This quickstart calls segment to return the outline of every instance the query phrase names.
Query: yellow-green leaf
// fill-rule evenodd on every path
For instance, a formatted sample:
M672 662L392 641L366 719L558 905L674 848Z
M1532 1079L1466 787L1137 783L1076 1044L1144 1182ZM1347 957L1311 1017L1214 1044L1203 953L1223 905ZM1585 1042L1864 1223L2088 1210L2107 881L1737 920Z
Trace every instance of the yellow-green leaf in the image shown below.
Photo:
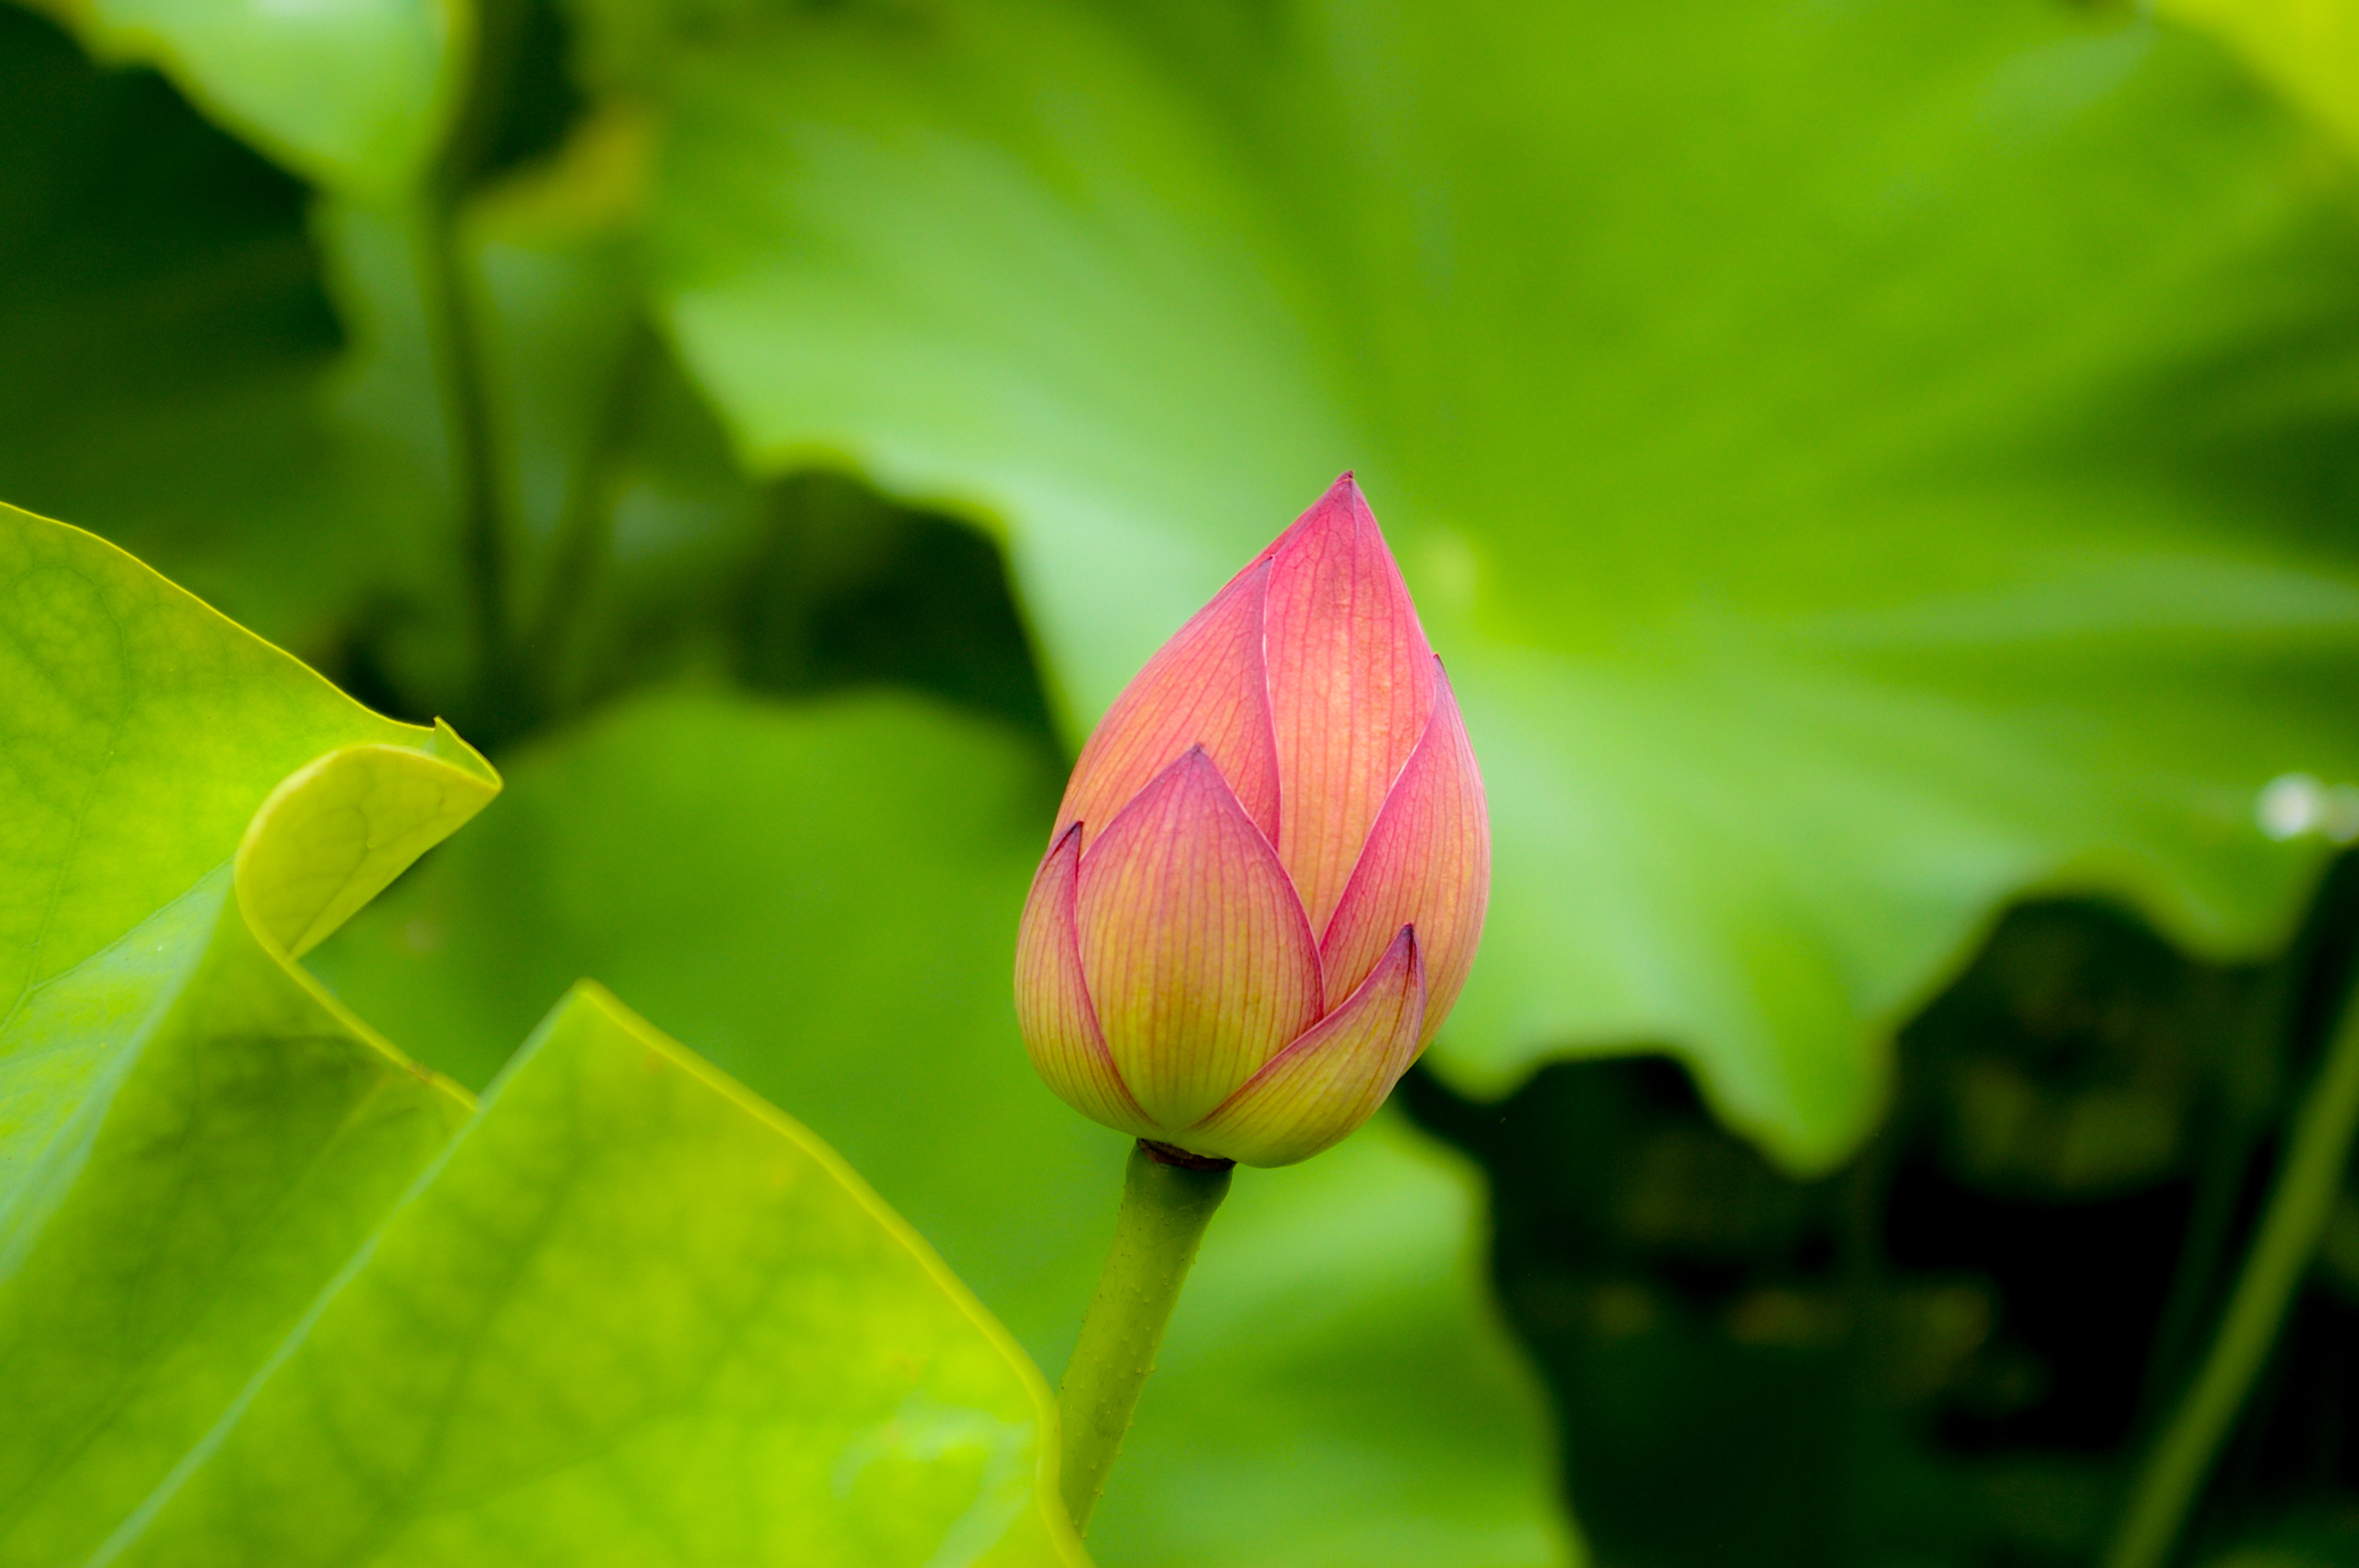
M100 539L4 506L0 510L0 818L10 825L0 885L0 1366L12 1416L0 1429L0 1563L49 1563L78 1557L159 1480L471 1108L465 1092L414 1065L329 1000L291 961L493 796L498 780L454 735L384 720Z
M133 1564L962 1564L1003 1568L1082 1563L1049 1473L1050 1397L1017 1347L861 1180L808 1133L634 1017L596 987L583 986L536 1033L438 1164L381 1227L200 1444L123 1524L98 1560Z
M2156 0L2159 14L2218 34L2250 62L2264 77L2340 138L2347 150L2359 155L2359 5L2350 0Z
M71 527L0 508L0 1563L959 1563L1038 1568L1084 1561L1055 1498L1053 1404L1031 1364L925 1246L819 1141L594 990L576 991L485 1105L407 1058L327 995L295 961L498 789L497 777L453 735L383 720L110 546Z

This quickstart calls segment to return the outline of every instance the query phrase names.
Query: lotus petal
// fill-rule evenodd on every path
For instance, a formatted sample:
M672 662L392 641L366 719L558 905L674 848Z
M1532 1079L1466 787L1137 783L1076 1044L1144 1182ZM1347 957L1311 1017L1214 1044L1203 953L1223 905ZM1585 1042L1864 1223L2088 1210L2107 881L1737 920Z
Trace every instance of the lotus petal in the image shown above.
M1353 476L1347 472L1271 546L1263 643L1280 793L1276 843L1316 931L1324 929L1390 789L1426 726L1434 691L1433 657L1398 568Z
M1160 773L1104 830L1082 856L1076 905L1081 965L1112 1060L1140 1107L1164 1128L1185 1128L1207 1112L1318 1018L1322 1008L1318 953L1301 906L1276 854L1201 747L1192 747Z
M1310 1157L1337 1142L1373 1114L1416 1056L1426 1007L1423 968L1414 929L1403 926L1367 978L1344 1003L1279 1054L1210 1115L1177 1141L1189 1149L1258 1166L1284 1165Z
M1401 925L1415 925L1424 957L1427 990L1419 1048L1430 1042L1463 987L1480 936L1487 900L1491 850L1481 776L1449 683L1434 660L1435 700L1423 735L1386 800L1322 941L1323 971L1329 994L1341 994L1372 969Z
M1266 838L1279 828L1280 797L1263 659L1263 601L1269 567L1257 557L1164 645L1117 698L1087 742L1068 784L1052 837L1078 822L1083 826L1085 849L1137 794L1191 746L1203 748L1250 818Z
M1016 991L1019 1028L1035 1067L1060 1097L1092 1119L1137 1136L1157 1136L1157 1126L1140 1108L1122 1079L1106 1047L1082 974L1074 914L1082 837L1078 826L1059 836L1037 871L1018 926Z

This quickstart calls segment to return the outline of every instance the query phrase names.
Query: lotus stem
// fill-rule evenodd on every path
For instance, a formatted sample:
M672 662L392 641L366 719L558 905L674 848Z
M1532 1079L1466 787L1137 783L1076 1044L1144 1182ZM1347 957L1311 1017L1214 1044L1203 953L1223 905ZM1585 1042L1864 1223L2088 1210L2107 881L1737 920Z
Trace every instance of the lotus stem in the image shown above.
M1060 1391L1062 1495L1077 1533L1085 1530L1132 1417L1206 1226L1229 1190L1233 1162L1204 1159L1141 1139L1129 1156L1114 1240Z
M2299 1113L2249 1252L2206 1358L2147 1457L2104 1562L2105 1568L2160 1568L2168 1562L2226 1437L2277 1336L2283 1318L2327 1227L2359 1126L2359 1008L2348 1001Z

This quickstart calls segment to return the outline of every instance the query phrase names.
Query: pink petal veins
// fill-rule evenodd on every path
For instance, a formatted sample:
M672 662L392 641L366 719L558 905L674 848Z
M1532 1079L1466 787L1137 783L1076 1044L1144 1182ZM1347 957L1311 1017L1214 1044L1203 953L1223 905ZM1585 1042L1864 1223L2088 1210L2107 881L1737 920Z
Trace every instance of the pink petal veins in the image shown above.
M1266 552L1239 574L1162 647L1118 697L1083 748L1060 806L1054 833L1080 821L1087 846L1144 787L1193 745L1204 749L1253 822L1267 836L1278 829L1280 803L1263 659L1263 603L1267 575Z
M1453 695L1437 660L1434 664L1436 698L1424 733L1385 803L1325 934L1321 957L1331 995L1353 985L1377 963L1394 933L1404 925L1415 925L1425 962L1427 1001L1419 1048L1429 1043L1462 990L1479 940L1487 901L1491 849L1482 781Z
M1140 1106L1164 1127L1185 1127L1212 1108L1320 1016L1321 995L1317 949L1296 893L1275 853L1201 748L1191 748L1166 769L1105 827L1082 858L1075 909L1082 967L1113 1062Z
M1020 919L1016 956L1016 995L1019 1029L1037 1071L1068 1103L1098 1121L1140 1136L1158 1137L1159 1129L1143 1112L1123 1082L1107 1050L1082 975L1074 912L1080 858L1080 833L1070 829L1057 838L1038 868Z
M1403 927L1364 981L1345 1002L1274 1058L1208 1117L1176 1140L1190 1150L1259 1166L1284 1165L1308 1158L1337 1142L1373 1114L1416 1056L1426 1005L1423 968L1414 930Z
M1364 499L1348 472L1270 548L1264 643L1280 800L1276 843L1316 931L1324 930L1389 790L1424 729L1433 702L1432 654L1403 580Z

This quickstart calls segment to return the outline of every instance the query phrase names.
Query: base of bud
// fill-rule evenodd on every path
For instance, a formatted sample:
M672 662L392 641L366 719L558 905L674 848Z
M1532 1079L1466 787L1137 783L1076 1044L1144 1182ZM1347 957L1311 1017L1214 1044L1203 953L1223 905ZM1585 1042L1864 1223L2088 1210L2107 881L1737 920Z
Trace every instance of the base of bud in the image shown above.
M1162 1164L1189 1170L1212 1172L1231 1170L1236 1162L1228 1159L1199 1155L1168 1143L1140 1138L1137 1145L1148 1157Z

